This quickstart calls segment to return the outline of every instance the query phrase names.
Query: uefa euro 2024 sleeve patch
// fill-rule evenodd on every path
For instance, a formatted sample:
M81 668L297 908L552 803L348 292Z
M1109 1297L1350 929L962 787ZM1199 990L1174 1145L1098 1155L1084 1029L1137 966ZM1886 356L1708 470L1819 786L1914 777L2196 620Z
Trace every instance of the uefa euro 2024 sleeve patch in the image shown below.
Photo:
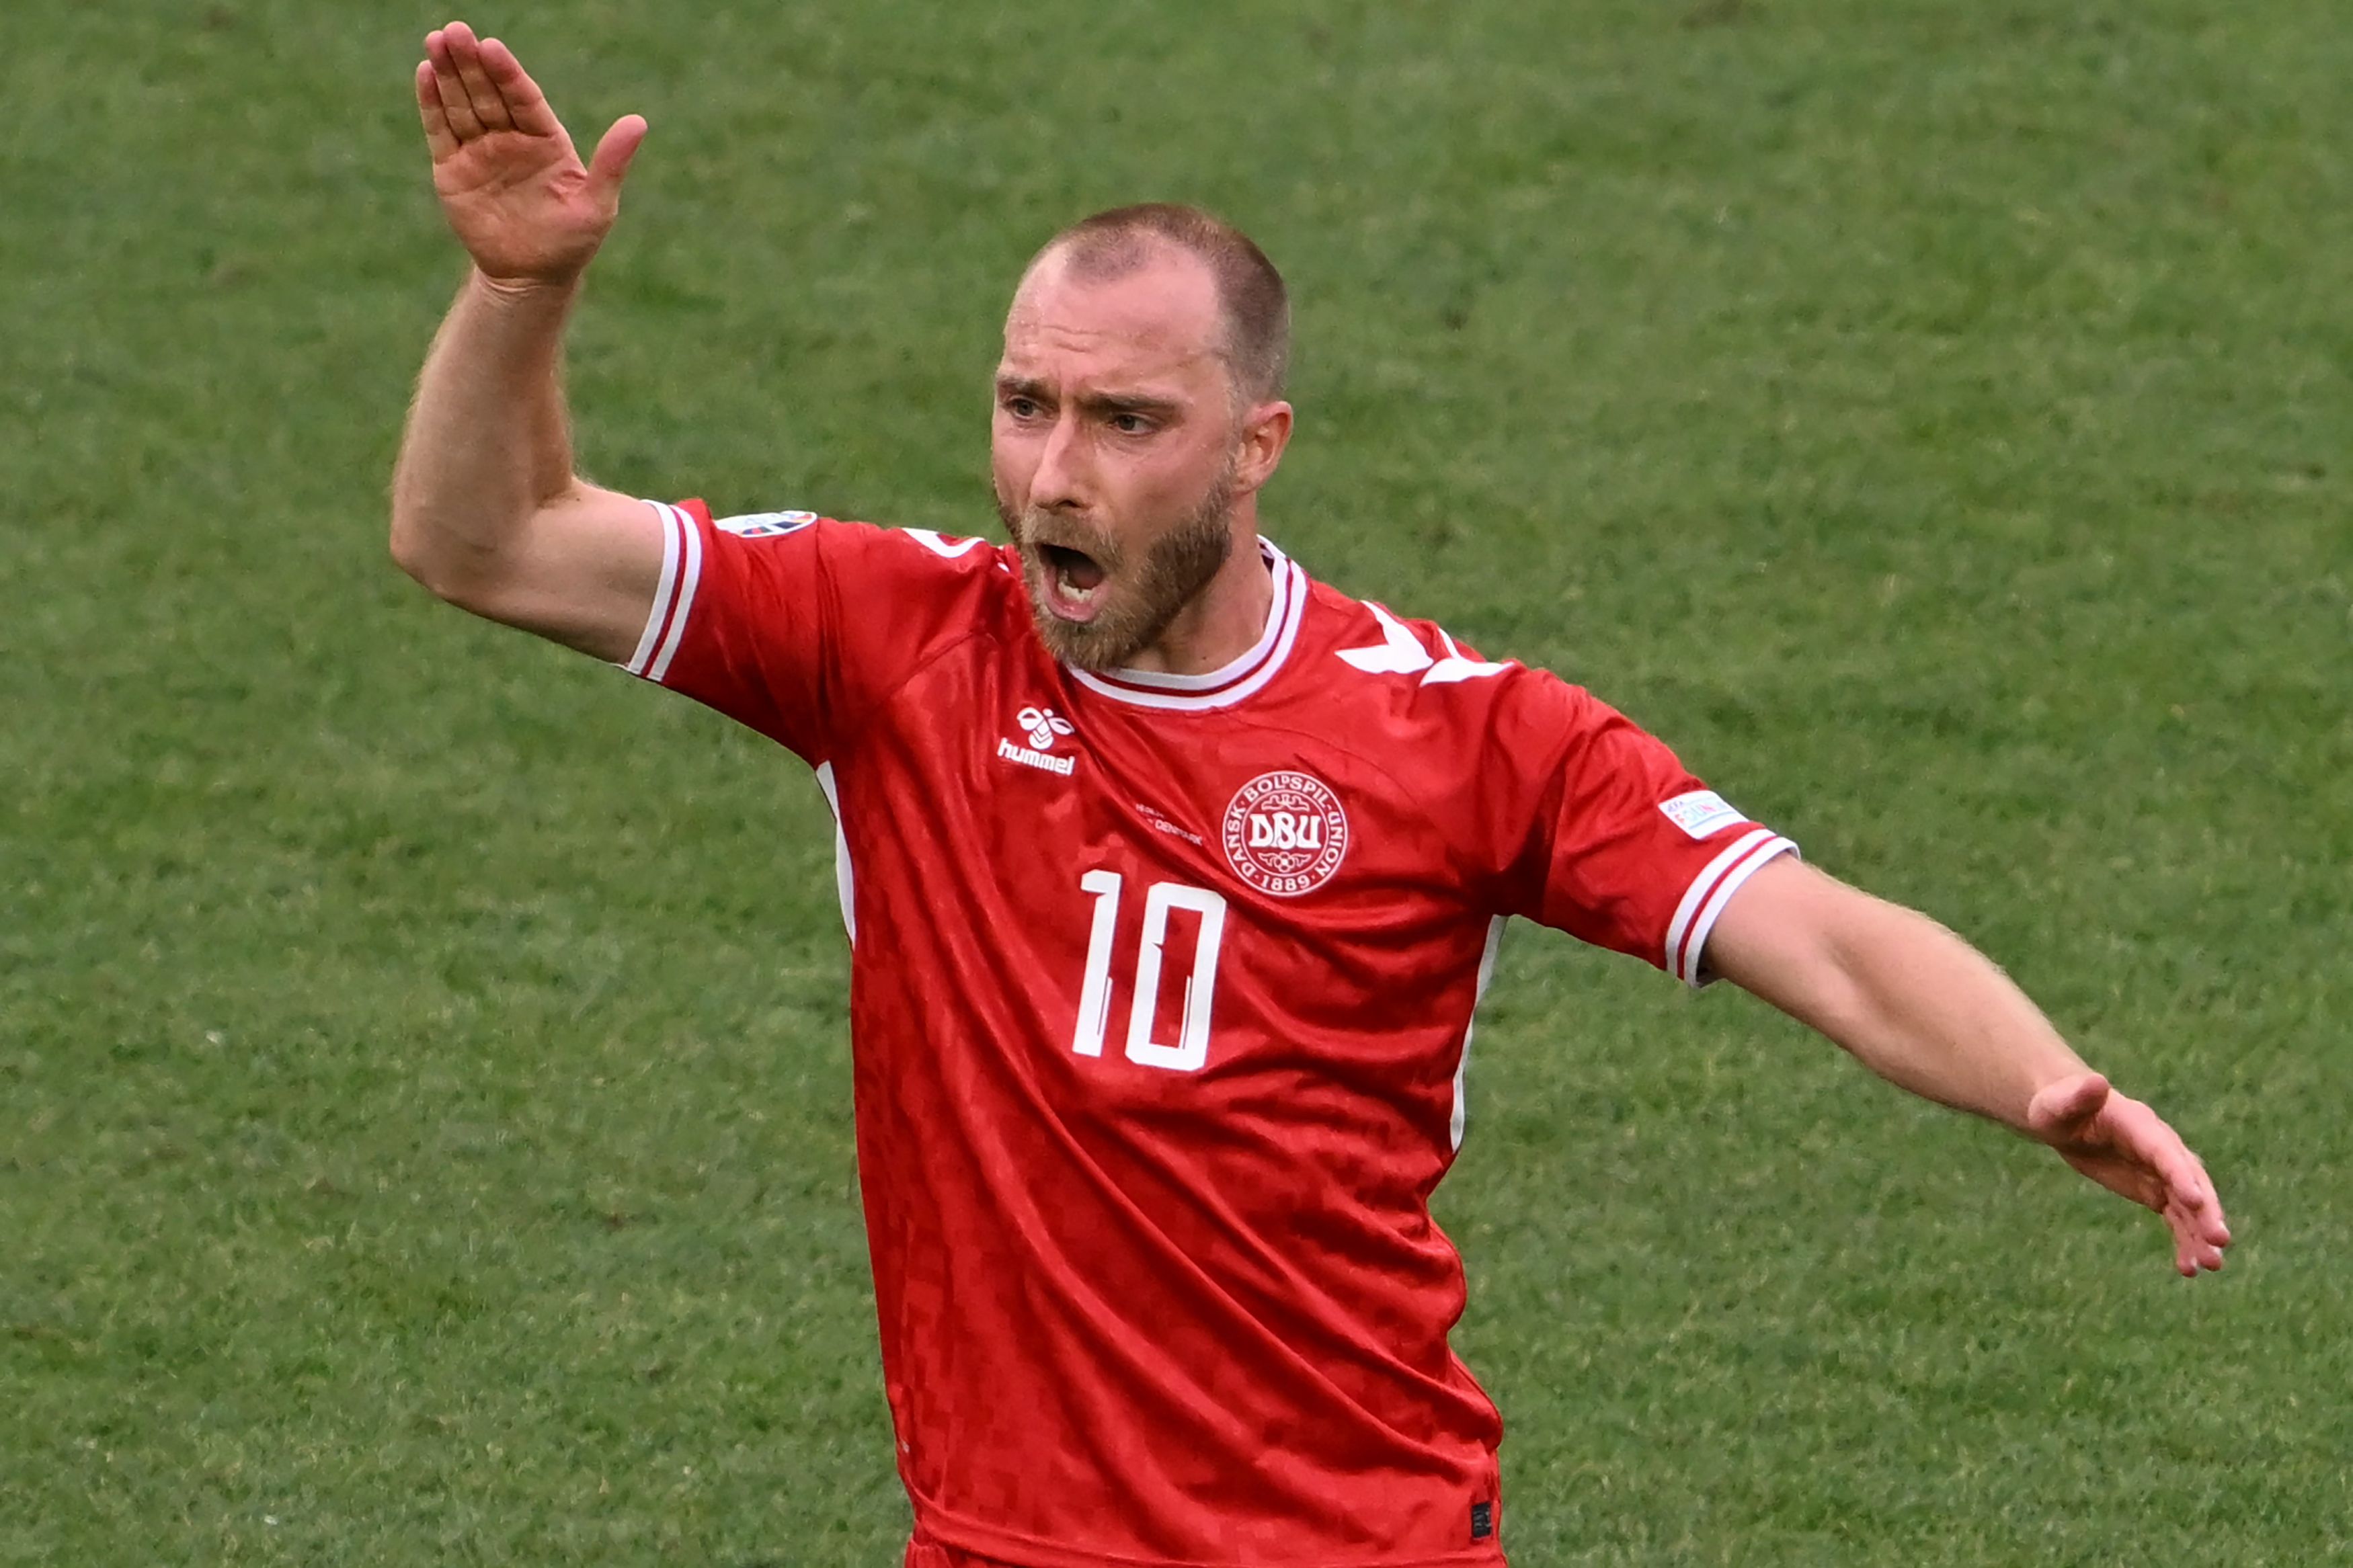
M739 515L713 521L715 528L746 539L775 538L791 534L809 526L818 520L818 514L806 510L786 510Z
M1711 789L1684 793L1659 804L1659 810L1694 840L1702 839L1725 826L1746 820L1744 815Z

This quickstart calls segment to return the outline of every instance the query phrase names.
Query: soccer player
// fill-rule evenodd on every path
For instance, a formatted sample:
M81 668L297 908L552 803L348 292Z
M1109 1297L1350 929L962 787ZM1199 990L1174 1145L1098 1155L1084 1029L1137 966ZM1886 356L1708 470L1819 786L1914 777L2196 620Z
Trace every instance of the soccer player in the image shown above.
M1089 217L1047 244L1018 283L995 379L992 477L1009 545L779 511L714 520L700 501L649 502L596 488L575 472L557 370L561 332L647 126L621 119L586 163L512 52L456 22L430 35L415 82L438 197L474 266L425 364L394 483L392 552L438 596L623 666L759 729L811 763L839 821L839 890L851 938L855 1121L889 1405L916 1527L907 1563L1047 1568L1501 1563L1496 1411L1447 1344L1465 1281L1427 1205L1460 1146L1472 1019L1506 917L1525 916L1643 960L1694 985L1724 976L1810 1024L1903 1088L2007 1123L2166 1219L2182 1274L2220 1268L2230 1235L2206 1173L2165 1121L2089 1070L1999 970L1935 922L1841 885L1685 772L1670 750L1583 690L1318 582L1259 532L1259 498L1291 438L1284 286L1253 243L1191 208L1139 206Z

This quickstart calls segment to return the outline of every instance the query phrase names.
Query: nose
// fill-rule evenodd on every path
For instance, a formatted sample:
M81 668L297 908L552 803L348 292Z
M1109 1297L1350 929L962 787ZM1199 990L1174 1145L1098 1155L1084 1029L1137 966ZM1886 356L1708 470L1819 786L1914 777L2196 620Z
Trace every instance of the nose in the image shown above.
M1046 434L1030 485L1030 505L1042 510L1082 510L1088 503L1084 456L1079 421L1069 410L1062 411Z

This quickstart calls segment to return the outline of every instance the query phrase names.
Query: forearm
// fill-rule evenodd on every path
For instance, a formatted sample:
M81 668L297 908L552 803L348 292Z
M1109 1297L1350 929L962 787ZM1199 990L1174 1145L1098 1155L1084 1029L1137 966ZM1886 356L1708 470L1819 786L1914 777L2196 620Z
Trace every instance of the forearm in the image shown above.
M2042 1088L2085 1070L2082 1061L2030 998L1989 959L1926 916L1874 899L1838 932L1838 961L1852 990L1828 1035L1881 1077L1923 1096L2026 1131L2026 1108Z
M2084 1065L2030 1000L1991 962L1928 918L1870 897L1787 857L1757 871L1722 913L1706 942L1709 968L1829 1036L1883 1078L1925 1097L1997 1120L2052 1147L2082 1173L2164 1215L2175 1237L2176 1268L2185 1275L2221 1267L2230 1235L2211 1181L2179 1136L2147 1105L2118 1093Z
M1761 869L1725 913L1708 942L1710 967L1831 1038L1882 1077L1925 1097L2028 1131L2028 1106L2039 1089L2087 1069L2037 1008L1999 968L1957 936L1925 916L1861 892L1792 859Z
M407 422L393 483L391 551L404 569L446 597L461 597L470 585L495 579L502 558L512 553L526 524L540 510L563 498L574 485L573 457L559 373L562 333L577 286L514 288L491 283L478 272L470 273L429 350Z
M1954 933L1920 913L1856 893L1825 931L1828 963L1802 1004L1808 1020L1882 1077L1919 1095L2026 1130L2028 1104L2041 1088L2087 1069L2038 1008L1999 967Z

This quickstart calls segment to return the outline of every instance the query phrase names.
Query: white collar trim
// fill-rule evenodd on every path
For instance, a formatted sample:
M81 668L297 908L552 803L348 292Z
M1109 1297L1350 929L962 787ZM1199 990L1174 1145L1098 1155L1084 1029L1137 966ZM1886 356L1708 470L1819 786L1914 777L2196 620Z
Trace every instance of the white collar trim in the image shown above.
M1266 626L1256 643L1233 661L1215 670L1194 676L1125 668L1097 673L1071 668L1071 675L1088 689L1134 705L1169 710L1199 710L1227 707L1261 689L1284 663L1297 637L1307 595L1303 572L1267 538L1258 541L1262 558L1268 563L1274 591Z

